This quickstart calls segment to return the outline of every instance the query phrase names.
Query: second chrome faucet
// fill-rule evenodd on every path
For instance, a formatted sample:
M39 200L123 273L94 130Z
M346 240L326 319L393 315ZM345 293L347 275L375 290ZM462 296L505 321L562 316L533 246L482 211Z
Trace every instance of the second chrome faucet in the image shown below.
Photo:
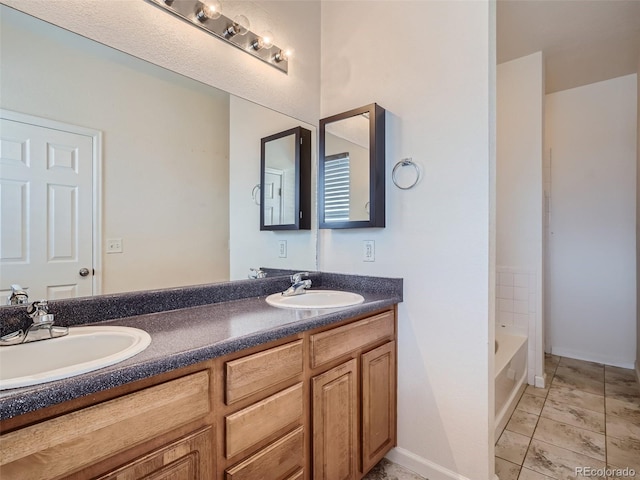
M26 308L26 312L32 320L32 324L28 327L26 331L21 330L11 333L0 338L0 346L7 346L60 337L68 334L68 327L54 326L54 315L48 312L48 305L46 300L40 300L32 303Z
M309 279L302 280L302 276L309 276L309 272L300 272L290 276L292 284L289 288L282 292L282 296L291 296L300 295L305 293L307 289L311 287L312 283L313 282Z

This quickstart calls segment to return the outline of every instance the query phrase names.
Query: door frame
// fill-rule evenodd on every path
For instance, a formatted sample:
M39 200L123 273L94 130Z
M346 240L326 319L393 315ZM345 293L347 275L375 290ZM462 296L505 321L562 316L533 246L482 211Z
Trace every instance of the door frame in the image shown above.
M92 295L99 295L102 291L102 207L102 131L31 115L0 108L0 118L21 123L47 128L89 137L92 139L92 234L92 268L94 273L92 277Z

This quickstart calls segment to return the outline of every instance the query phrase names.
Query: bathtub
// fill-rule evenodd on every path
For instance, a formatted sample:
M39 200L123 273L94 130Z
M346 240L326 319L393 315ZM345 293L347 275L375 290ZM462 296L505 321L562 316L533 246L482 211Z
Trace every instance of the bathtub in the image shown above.
M495 378L495 440L497 441L508 421L526 384L527 366L527 337L513 334L507 333L503 327L496 327Z

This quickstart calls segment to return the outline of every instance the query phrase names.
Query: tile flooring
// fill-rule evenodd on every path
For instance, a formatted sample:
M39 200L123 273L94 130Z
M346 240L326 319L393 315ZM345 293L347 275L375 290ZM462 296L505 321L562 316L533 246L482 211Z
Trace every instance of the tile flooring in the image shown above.
M607 480L640 479L640 387L635 379L635 371L557 356L547 355L545 368L550 388L538 389L528 385L495 448L496 473L501 480L525 480L576 479ZM634 476L620 475L606 476L602 471L626 468L636 471ZM584 467L583 473L577 472L576 467Z
M386 459L382 459L362 480L424 480L424 478Z

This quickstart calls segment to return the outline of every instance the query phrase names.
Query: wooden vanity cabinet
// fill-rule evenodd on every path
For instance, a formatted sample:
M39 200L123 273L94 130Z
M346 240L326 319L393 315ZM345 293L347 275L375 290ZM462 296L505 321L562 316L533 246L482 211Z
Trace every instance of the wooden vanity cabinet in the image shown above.
M70 479L133 480L360 480L396 443L396 309L389 310L304 333L61 404L0 423L0 478L38 480Z
M396 319L395 310L389 310L348 324L309 335L312 394L312 427L313 433L312 462L313 480L360 480L396 443Z
M216 480L285 480L303 471L305 458L305 408L308 388L304 376L304 346L303 333L268 345L239 352L219 359L216 369L216 422L220 427L217 432L217 446L216 461L218 465Z
M23 415L26 426L7 432L3 422L0 438L0 478L38 480L68 478L85 480L89 478L168 478L193 479L206 478L214 469L210 453L213 439L210 417L212 406L210 388L211 378L209 369L195 371L189 369L178 378L160 377L161 383L130 392L90 405L91 399L80 398L59 406L66 413L34 421L41 412ZM123 392L135 387L125 386L114 389ZM97 397L113 394L108 391Z

